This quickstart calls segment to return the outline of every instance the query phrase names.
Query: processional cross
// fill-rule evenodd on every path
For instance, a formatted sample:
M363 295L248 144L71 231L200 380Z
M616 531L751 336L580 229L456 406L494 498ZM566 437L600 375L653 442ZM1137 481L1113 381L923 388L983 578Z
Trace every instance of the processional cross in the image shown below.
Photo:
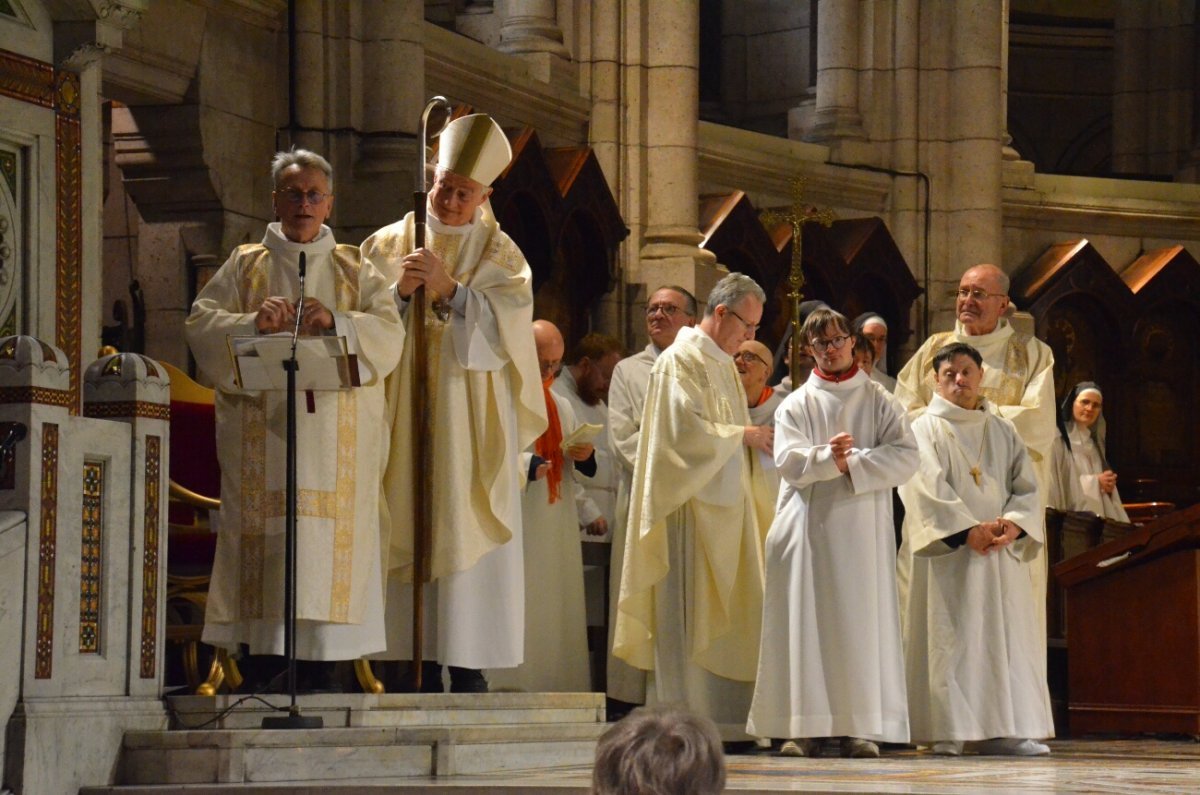
M800 308L803 296L804 278L802 270L802 234L804 225L813 221L829 228L836 217L832 210L806 205L802 200L806 179L802 177L796 177L791 181L792 197L792 206L786 213L775 209L761 212L761 221L768 230L782 223L790 224L792 231L792 253L788 280L790 288L788 294L791 312L790 323L790 372L793 388L797 388L800 380L799 365L801 354L800 323Z

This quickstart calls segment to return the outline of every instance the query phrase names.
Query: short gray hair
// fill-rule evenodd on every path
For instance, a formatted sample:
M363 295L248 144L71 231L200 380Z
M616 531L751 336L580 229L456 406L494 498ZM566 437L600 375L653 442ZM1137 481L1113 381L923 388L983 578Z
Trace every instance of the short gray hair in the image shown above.
M610 727L597 743L591 793L595 795L632 795L636 793L707 795L719 795L724 789L726 778L725 762L720 738L715 725L709 718L692 714L683 708L659 707L639 707Z
M327 179L331 193L333 189L333 170L331 165L323 156L306 149L293 147L290 151L278 151L271 160L271 174L273 187L278 187L280 175L286 169L292 166L317 169L323 173Z
M766 304L766 295L762 288L750 277L738 272L731 272L719 281L710 292L705 310L705 317L711 316L718 305L724 305L731 308L745 297L750 296L755 298L761 303Z

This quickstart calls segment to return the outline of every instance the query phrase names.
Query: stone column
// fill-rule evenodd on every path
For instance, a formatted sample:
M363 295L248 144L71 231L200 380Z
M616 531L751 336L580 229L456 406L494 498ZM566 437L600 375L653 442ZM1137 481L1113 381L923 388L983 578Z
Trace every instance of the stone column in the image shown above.
M639 105L645 118L641 133L643 183L640 190L645 227L643 232L639 281L645 282L651 290L660 283L676 283L691 289L701 300L720 276L714 255L699 248L703 238L697 227L698 166L697 153L699 96L698 11L681 14L676 0L643 0L641 5L648 21L671 19L674 24L642 27L648 37L640 43L643 55L642 78L645 93Z
M388 0L364 0L362 7L361 51L363 80L361 89L362 133L358 171L413 172L416 150L414 142L421 110L425 102L423 24L420 3L395 3Z
M567 60L571 58L563 42L563 34L557 23L556 4L553 0L501 0L499 7L503 17L499 49L504 52L521 55L536 53L546 53Z
M859 57L860 17L858 0L820 0L817 13L817 74L815 107L793 109L788 122L794 136L807 141L831 145L835 160L863 162L873 157L869 148L854 146L855 142L863 142L867 139L859 104Z
M577 90L579 83L578 69L564 43L563 33L557 21L555 0L499 0L496 4L496 11L502 19L497 49L517 56L527 64L530 75L536 79Z

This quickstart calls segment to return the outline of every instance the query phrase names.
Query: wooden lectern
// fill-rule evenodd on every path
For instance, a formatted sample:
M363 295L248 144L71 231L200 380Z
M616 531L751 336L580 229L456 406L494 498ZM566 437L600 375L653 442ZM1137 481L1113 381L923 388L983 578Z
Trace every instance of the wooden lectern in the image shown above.
M1069 717L1071 734L1155 732L1200 735L1200 504L1162 517L1123 536L1053 566L1054 575L1066 591L1066 625L1068 632Z

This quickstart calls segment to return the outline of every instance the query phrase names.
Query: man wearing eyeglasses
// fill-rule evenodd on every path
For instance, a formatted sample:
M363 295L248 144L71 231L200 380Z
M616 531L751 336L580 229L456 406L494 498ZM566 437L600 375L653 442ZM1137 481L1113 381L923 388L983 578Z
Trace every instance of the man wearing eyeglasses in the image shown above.
M694 326L697 313L696 298L682 286L663 286L652 293L644 309L649 344L640 352L617 363L613 371L608 392L608 432L616 471L617 487L609 574L608 659L606 674L610 717L627 710L629 705L645 703L646 673L612 654L625 545L630 490L650 372L658 356L671 345L682 328Z
M1053 369L1054 361L1050 346L1034 337L1015 330L1007 320L1009 277L993 264L979 264L965 271L956 294L957 321L954 330L931 335L898 374L895 395L914 419L926 410L936 392L936 374L932 365L934 355L946 345L956 341L970 345L981 354L983 374L979 392L992 412L1013 422L1033 462L1042 508L1046 502L1053 442L1056 435ZM1042 630L1040 637L1045 638L1045 603L1047 572L1044 548L1029 569ZM901 547L898 560L898 579L903 609L907 600L912 565L930 565L925 560L914 561L907 539ZM1043 648L1040 661L1046 662Z
M500 228L487 203L492 183L509 164L512 150L501 127L486 114L473 114L453 120L440 135L434 182L429 193L425 246L416 247L414 214L373 233L361 249L392 280L405 325L415 322L408 306L418 285L426 288L427 381L419 382L412 366L415 350L408 343L388 390L394 412L384 486L392 540L388 584L388 658L404 660L411 656L415 461L412 457L412 433L430 433L433 458L431 584L426 588L425 648L430 661L421 676L424 690L442 691L442 665L449 667L451 692L484 692L488 686L481 669L514 667L522 662L524 646L524 588L519 457L547 428L547 410L532 335L532 273L520 249ZM433 417L427 428L412 428L408 411L417 389L427 389Z
M323 157L302 148L276 154L271 165L275 222L268 224L262 243L239 246L198 295L184 328L197 363L216 388L217 441L222 480L220 526L208 600L203 641L236 651L241 643L255 659L244 661L245 687L252 692L266 686L283 663L259 657L283 655L283 580L286 458L285 395L277 392L246 392L237 386L229 352L228 336L291 333L299 316L301 335L341 335L357 358L362 387L350 391L312 393L308 410L297 412L297 485L302 498L297 518L297 648L302 690L336 690L332 662L380 651L385 647L378 511L382 450L379 429L385 422L384 377L396 367L404 335L385 277L352 246L337 245L326 222L333 207L332 167ZM299 306L301 256L306 260L303 304Z
M855 366L849 322L839 313L824 307L813 312L799 331L815 353L816 366L806 382L786 398L776 414L775 459L782 482L777 513L767 535L764 551L766 575L759 668L747 730L759 736L785 739L782 756L819 756L820 738L839 737L841 756L860 758L878 757L878 742L907 742L909 734L899 614L895 585L895 555L891 490L911 477L918 465L918 448L905 413L887 392Z
M762 316L765 294L752 278L732 272L713 287L699 327L680 329L674 343L655 362L650 376L634 468L625 554L613 654L648 672L647 701L682 703L717 722L726 741L749 741L744 725L754 681L761 616L762 579L760 546L749 476L748 448L769 449L771 432L751 425L744 392L731 356L742 342L753 338Z

